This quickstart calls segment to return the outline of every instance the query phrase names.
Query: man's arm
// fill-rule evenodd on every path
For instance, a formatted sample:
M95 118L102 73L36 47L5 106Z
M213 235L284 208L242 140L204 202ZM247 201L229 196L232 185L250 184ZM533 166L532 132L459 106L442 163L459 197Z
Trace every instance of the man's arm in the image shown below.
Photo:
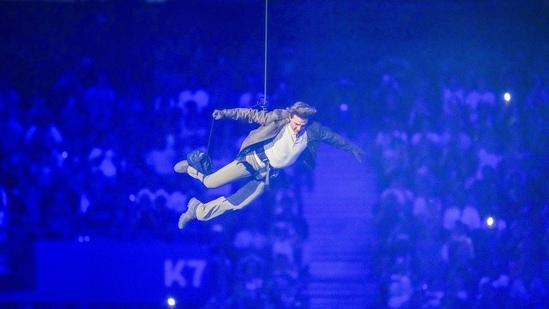
M272 111L268 112L249 108L236 108L232 109L214 110L212 115L215 120L224 119L224 118L233 120L244 121L251 123L257 123L261 125L265 125L279 119L286 117L288 113L282 109L276 109Z
M361 156L366 155L366 152L354 144L346 138L336 133L328 127L322 126L320 123L316 122L311 125L311 130L315 133L313 138L345 151L352 153L359 162L363 162Z

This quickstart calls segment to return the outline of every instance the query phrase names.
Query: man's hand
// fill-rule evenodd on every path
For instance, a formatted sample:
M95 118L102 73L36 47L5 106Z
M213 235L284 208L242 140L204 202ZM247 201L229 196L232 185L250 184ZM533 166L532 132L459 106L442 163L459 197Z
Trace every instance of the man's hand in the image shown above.
M367 154L361 149L359 148L356 150L355 150L352 152L358 162L362 162L362 157L360 156L365 155Z
M217 109L213 111L212 116L215 120L219 120L219 119L223 118L223 112L221 110L217 110Z

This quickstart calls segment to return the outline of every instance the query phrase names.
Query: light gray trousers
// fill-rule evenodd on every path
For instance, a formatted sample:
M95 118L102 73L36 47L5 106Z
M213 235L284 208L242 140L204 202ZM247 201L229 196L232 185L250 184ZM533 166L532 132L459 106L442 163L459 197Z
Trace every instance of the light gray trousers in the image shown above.
M251 177L252 173L246 167L245 163L235 160L231 162L215 172L209 175L205 175L199 172L194 168L189 166L187 171L190 176L200 181L208 188L216 188L240 179L251 178L242 187L233 194L227 197L222 196L209 202L201 203L196 210L196 215L198 220L205 221L212 219L222 214L228 210L238 210L248 205L262 194L265 190L265 184L264 177L266 173L265 164L257 159L253 154L248 154L244 159L254 170L259 172L259 177Z

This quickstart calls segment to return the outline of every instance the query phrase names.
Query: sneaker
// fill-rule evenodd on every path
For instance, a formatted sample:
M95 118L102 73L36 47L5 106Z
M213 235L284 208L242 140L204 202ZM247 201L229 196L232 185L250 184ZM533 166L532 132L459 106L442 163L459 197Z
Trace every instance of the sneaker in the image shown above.
M178 173L187 173L187 172L189 165L187 160L185 160L178 162L174 167L174 171Z
M194 198L191 198L187 206L187 211L181 215L179 219L178 224L179 229L183 229L187 224L190 220L196 219L196 209L201 203L198 199Z

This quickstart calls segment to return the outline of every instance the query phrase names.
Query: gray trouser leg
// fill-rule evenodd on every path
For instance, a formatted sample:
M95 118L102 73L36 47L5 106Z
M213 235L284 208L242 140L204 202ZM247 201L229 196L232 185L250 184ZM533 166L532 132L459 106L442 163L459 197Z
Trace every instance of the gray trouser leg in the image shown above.
M209 202L201 204L197 207L196 212L197 219L203 221L209 220L218 216L229 210L238 210L248 205L263 193L265 189L265 182L262 180L250 179L245 185L232 195L228 197L223 196ZM191 177L195 178L202 182L208 188L216 188L227 184L236 180L253 176L243 163L235 160L211 174L206 176L200 173L195 169L189 166L188 173ZM252 155L247 155L246 160L254 170L263 172L263 168Z
M207 176L199 172L194 168L190 166L188 168L188 174L192 177L200 181L208 188L217 188L221 186L225 185L233 181L251 176L250 172L246 169L245 165L235 160L213 173Z
M196 211L197 219L203 221L209 220L218 216L229 210L238 210L248 205L262 194L265 189L265 184L263 181L255 180L251 180L236 192L230 196L226 198L222 196L210 202L199 205Z

